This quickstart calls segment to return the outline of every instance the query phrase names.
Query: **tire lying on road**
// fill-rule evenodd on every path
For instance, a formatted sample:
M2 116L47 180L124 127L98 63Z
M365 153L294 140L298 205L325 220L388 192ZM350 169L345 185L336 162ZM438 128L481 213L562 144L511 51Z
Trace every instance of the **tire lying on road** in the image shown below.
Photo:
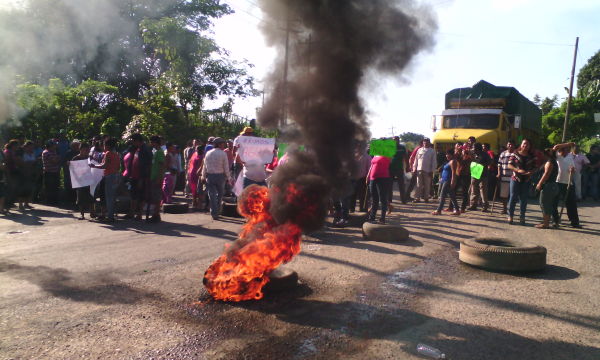
M165 204L163 206L163 211L164 213L177 214L182 214L187 213L189 208L189 204L186 202L175 202L177 203Z
M547 251L545 247L516 240L512 240L499 238L477 238L464 240L460 243L459 260L463 262L480 268L498 271L517 272L525 272L542 270L546 264L546 259Z
M400 226L388 224L376 224L365 222L362 226L363 234L368 240L384 242L394 242L407 240L409 237L409 231L406 229Z

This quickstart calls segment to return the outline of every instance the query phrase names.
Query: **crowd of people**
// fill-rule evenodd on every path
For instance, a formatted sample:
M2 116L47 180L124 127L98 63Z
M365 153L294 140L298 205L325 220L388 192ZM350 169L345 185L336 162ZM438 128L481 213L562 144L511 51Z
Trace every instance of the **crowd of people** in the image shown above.
M587 197L599 201L600 150L599 146L592 146L588 155L583 155L575 143L558 144L543 151L534 149L529 139L523 139L519 145L510 139L497 155L490 148L489 144L480 144L473 136L465 143L457 142L454 147L443 152L436 152L429 139L424 139L410 154L396 136L397 151L393 158L378 156L373 157L364 182L368 184L372 201L368 221L374 222L381 203L379 223L386 223L386 213L391 212L394 183L398 183L401 203L427 201L433 197L439 199L438 207L431 214L436 216L448 212L455 217L467 211L476 211L481 207L482 212L490 212L490 198L494 203L497 199L502 205L501 213L506 215L509 224L514 224L517 202L519 206L519 224L525 224L528 199L538 192L544 220L535 227L542 228L559 227L562 209L566 208L571 227L581 228L576 203ZM410 173L410 182L405 186L405 172ZM356 162L363 165L364 161L359 155ZM445 208L446 198L450 198L449 205ZM357 203L351 201L351 209ZM410 197L414 189L414 198Z
M133 134L120 148L117 139L100 135L86 141L74 140L68 141L62 132L43 146L23 138L10 140L0 154L0 215L10 215L11 208L16 207L21 213L33 208L32 203L44 203L51 205L76 206L80 214L79 219L85 219L88 213L91 220L111 223L116 221L118 198L127 198L125 219L143 220L144 216L147 222L161 222L160 209L174 201L173 197L175 190L181 190L184 196L192 199L192 210L209 211L214 220L219 219L222 199L227 195L232 195L233 181L241 172L244 187L253 184L264 184L268 175L277 165L277 159L266 166L243 162L236 152L238 138L228 140L218 137L209 137L205 143L199 139L190 140L185 148L155 136L146 139L140 134ZM101 181L97 185L73 188L71 179L70 162L85 161L90 168L101 169L102 173ZM238 136L253 136L253 129L247 126Z
M254 135L252 127L246 127L234 140L211 136L204 142L199 139L192 139L183 147L152 135L148 140L139 134L133 134L124 145L107 136L96 136L88 141L68 140L62 132L43 146L23 138L9 140L0 156L0 214L8 215L13 206L23 213L32 207L31 203L42 202L52 205L78 206L79 218L112 223L116 220L118 198L127 198L125 219L152 222L161 222L161 209L175 201L173 195L177 189L191 201L192 210L209 212L213 219L219 220L223 197L234 196L235 179L242 189L252 184L265 185L270 174L288 159L286 154L279 160L275 146L272 162L265 164L259 161L243 161L238 150L240 137ZM487 144L480 144L474 137L443 152L436 151L429 139L425 139L409 152L396 136L396 152L393 157L379 156L370 157L368 147L356 152L354 172L349 175L350 188L342 187L332 194L331 211L334 226L343 227L347 225L350 212L367 212L367 221L386 224L386 215L393 211L392 198L397 187L401 203L428 201L434 197L439 202L432 215L440 215L446 212L456 217L467 211L490 211L490 203L499 202L509 224L515 223L516 208L519 203L518 223L525 224L528 199L538 191L543 218L540 228L557 227L560 221L559 207L565 206L572 227L580 227L576 203L586 197L599 200L600 149L593 145L588 155L580 154L578 146L572 143L560 144L544 151L534 149L529 139L523 139L519 145L510 140L496 155ZM69 167L72 161L85 161L90 168L101 169L103 178L98 185L73 188Z

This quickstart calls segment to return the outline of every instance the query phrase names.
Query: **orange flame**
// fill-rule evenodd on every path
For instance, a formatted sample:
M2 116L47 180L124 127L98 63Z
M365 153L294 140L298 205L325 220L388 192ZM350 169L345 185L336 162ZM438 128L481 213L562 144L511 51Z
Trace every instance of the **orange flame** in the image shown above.
M289 261L300 252L301 232L300 227L290 222L279 224L275 222L268 210L270 203L267 187L253 185L245 190L238 205L238 211L249 220L244 226L237 241L224 252L205 272L203 281L208 291L214 299L228 301L239 301L255 299L261 299L263 295L262 288L269 280L269 274L280 265Z

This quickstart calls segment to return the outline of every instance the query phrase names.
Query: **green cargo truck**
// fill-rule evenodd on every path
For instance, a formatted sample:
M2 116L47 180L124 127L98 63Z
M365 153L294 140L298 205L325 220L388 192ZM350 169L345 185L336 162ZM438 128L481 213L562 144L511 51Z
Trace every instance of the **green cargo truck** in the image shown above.
M496 86L482 80L471 87L454 89L448 92L445 97L445 109L441 115L434 116L434 132L433 143L438 151L443 151L458 142L466 142L470 136L474 136L479 143L490 143L492 150L496 151L510 139L518 141L526 137L531 139L535 146L539 144L541 129L541 110L513 87L506 87ZM441 125L438 129L437 123Z

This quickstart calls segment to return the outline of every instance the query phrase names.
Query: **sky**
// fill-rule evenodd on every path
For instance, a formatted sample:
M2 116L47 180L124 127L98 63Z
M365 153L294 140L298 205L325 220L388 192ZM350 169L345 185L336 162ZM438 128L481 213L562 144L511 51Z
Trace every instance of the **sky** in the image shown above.
M394 78L376 78L378 86L365 89L363 96L368 113L372 135L376 137L397 135L404 132L415 132L430 136L432 116L443 112L445 93L455 88L472 86L480 80L485 80L495 85L514 87L531 100L535 94L551 97L556 94L561 98L566 98L569 82L576 37L580 37L576 73L600 48L600 1L594 0L431 0L419 3L429 5L437 18L438 26L435 48L416 56L408 70ZM256 66L251 69L259 89L268 88L261 80L270 70L276 55L275 49L267 46L258 26L265 23L255 0L225 0L235 12L215 22L214 36L218 44L230 51L232 58L245 59ZM261 106L262 98L237 99L233 109L237 114L251 118L256 117L256 108Z

